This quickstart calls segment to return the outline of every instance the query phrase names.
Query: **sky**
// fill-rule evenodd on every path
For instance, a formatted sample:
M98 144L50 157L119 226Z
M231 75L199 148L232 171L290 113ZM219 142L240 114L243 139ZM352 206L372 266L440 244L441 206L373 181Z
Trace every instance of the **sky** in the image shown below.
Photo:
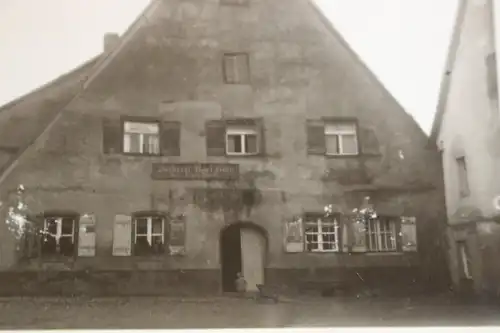
M315 0L351 46L388 89L426 132L430 131L435 110L441 77L443 70L458 0ZM103 35L107 32L123 33L151 0L0 0L0 106L19 97L81 64L101 52Z

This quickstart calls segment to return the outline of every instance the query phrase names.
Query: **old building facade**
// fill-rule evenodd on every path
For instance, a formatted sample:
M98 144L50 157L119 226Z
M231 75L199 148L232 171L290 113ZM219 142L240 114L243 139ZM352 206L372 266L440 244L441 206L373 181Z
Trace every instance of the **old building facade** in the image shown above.
M260 283L292 291L309 279L349 277L345 278L361 287L409 290L414 286L447 284L442 237L445 215L440 160L437 151L426 148L428 140L420 128L366 68L312 2L305 0L287 1L287 7L275 0L154 0L130 29L118 40L108 35L106 41L115 43L84 70L83 78L72 76L54 84L71 96L56 112L39 112L24 100L0 112L2 133L40 113L37 131L20 125L16 131L27 129L26 143L8 158L0 182L4 216L16 200L16 188L22 183L30 219L46 232L43 236L17 241L2 231L1 277L12 282L1 292L50 293L81 288L86 292L125 294L214 293L233 290L237 272L243 272L251 291ZM379 216L362 229L348 216L369 197ZM334 213L326 219L323 207L333 203ZM25 119L12 109L26 108Z
M489 0L470 0L460 2L446 70L442 84L440 101L431 135L431 139L441 152L443 162L448 223L449 262L451 275L455 288L465 295L485 295L498 297L500 290L500 265L497 259L500 248L500 226L497 222L500 210L499 163L499 119L496 50L498 36L498 4Z

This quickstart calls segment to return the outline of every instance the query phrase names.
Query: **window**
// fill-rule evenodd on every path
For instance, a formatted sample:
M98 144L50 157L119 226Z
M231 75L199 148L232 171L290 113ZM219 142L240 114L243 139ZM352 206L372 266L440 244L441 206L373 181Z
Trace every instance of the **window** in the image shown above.
M255 128L247 127L228 127L226 130L226 151L227 155L255 155L259 153L259 137L257 132Z
M44 220L44 230L42 238L43 239L42 246L42 255L53 255L72 256L75 254L76 246L75 247L76 239L75 235L76 229L76 218L72 217L46 217Z
M339 251L338 237L339 229L339 224L336 218L332 220L328 220L322 217L305 216L305 239L308 252L335 252Z
M470 268L471 266L471 259L468 250L468 248L465 241L459 241L461 242L457 242L459 254L459 258L462 269L462 274L464 278L468 279L472 279L472 276Z
M164 253L165 235L165 219L160 216L147 216L145 217L139 217L135 218L135 228L134 251L134 255L152 255Z
M230 53L228 54L224 54L223 63L224 81L228 84L248 84L250 80L249 69L249 58L248 54L244 53Z
M326 152L327 155L358 155L358 143L357 138L356 123L333 123L325 125L325 130Z
M460 196L463 197L467 197L470 193L469 184L468 180L467 167L465 157L460 157L456 159L456 160L458 171L458 176Z
M369 220L367 224L367 229L366 231L368 243L368 251L377 252L389 252L397 250L396 239L396 225L395 221L387 219L379 218Z
M152 155L158 155L160 151L159 142L159 135L160 131L159 127L159 123L146 123L125 121L124 126L123 148L125 154L126 153Z

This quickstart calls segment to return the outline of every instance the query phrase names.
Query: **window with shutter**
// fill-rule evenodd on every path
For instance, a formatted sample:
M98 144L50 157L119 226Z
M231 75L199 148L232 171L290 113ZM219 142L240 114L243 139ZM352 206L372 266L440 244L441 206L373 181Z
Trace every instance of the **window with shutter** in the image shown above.
M76 216L56 216L52 215L50 216L45 216L43 224L42 237L42 256L47 257L61 256L70 257L74 256L77 252L78 221Z
M417 236L416 217L401 217L401 243L402 251L407 252L417 252Z
M160 140L161 154L165 156L180 156L181 152L180 146L181 134L181 123L177 121L165 121L161 123L161 131Z
M103 147L103 152L106 154L118 154L122 153L122 141L123 143L122 134L122 123L120 119L104 118L103 121L102 131Z
M380 218L372 219L368 220L366 227L368 251L373 252L393 252L397 251L396 232L396 222L392 219L378 217Z
M329 217L328 218L322 215L312 214L307 214L304 218L305 241L307 251L314 252L338 252L340 249L339 243L340 235L340 231L339 216L337 215Z
M250 80L249 61L249 55L246 53L228 53L223 55L223 64L224 82L227 84L248 84Z
M132 234L132 220L131 216L127 215L116 215L114 220L113 243L113 251L112 249L113 256L132 256L132 240L131 242Z
M157 122L143 122L125 121L123 125L123 152L130 154L159 155L160 151L160 124Z
M206 122L205 128L206 136L206 144L207 156L225 156L226 146L225 136L226 134L226 125L224 121L220 120L212 120Z
M79 226L78 252L78 256L83 256L88 257L95 256L95 242L96 240L95 219L94 215L85 214L80 217Z
M293 220L285 222L285 236L284 234L285 251L291 253L304 252L303 221L302 217L298 217Z
M319 120L308 120L306 125L307 129L307 150L308 154L313 155L325 155L326 151L325 130L325 125L323 121Z
M356 123L352 122L328 122L325 127L324 132L326 144L326 155L358 155L358 145Z
M140 216L134 217L133 222L134 234L133 241L133 253L137 256L160 255L164 253L165 243L166 241L165 236L166 220L164 216L158 215L142 215Z
M170 225L169 246L169 251L171 255L181 255L185 254L186 250L185 246L186 240L186 222L184 216L178 216L171 219L169 225Z

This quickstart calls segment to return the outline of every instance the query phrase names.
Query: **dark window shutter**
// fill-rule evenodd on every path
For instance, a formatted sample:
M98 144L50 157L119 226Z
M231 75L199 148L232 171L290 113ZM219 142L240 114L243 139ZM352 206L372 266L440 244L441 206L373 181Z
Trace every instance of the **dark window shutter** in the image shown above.
M181 123L177 121L163 121L161 125L160 144L161 154L165 156L180 156Z
M324 122L320 120L307 120L307 150L308 154L315 155L324 155L326 152L326 146L324 128Z
M225 156L225 148L226 143L225 140L226 126L224 121L220 120L212 120L206 122L206 142L207 156Z
M181 215L182 216L173 217L169 222L169 253L172 255L184 255L186 251L185 247L186 239L186 224L185 217Z
M359 130L359 137L360 141L361 153L367 155L380 155L380 145L374 130L370 128L360 127Z
M103 120L102 139L103 137L103 152L106 154L117 154L122 152L123 141L122 128L121 120L117 119L105 118Z
M256 120L256 128L257 132L259 135L259 144L260 142L259 149L259 155L266 155L266 142L265 129L264 120L261 118Z

